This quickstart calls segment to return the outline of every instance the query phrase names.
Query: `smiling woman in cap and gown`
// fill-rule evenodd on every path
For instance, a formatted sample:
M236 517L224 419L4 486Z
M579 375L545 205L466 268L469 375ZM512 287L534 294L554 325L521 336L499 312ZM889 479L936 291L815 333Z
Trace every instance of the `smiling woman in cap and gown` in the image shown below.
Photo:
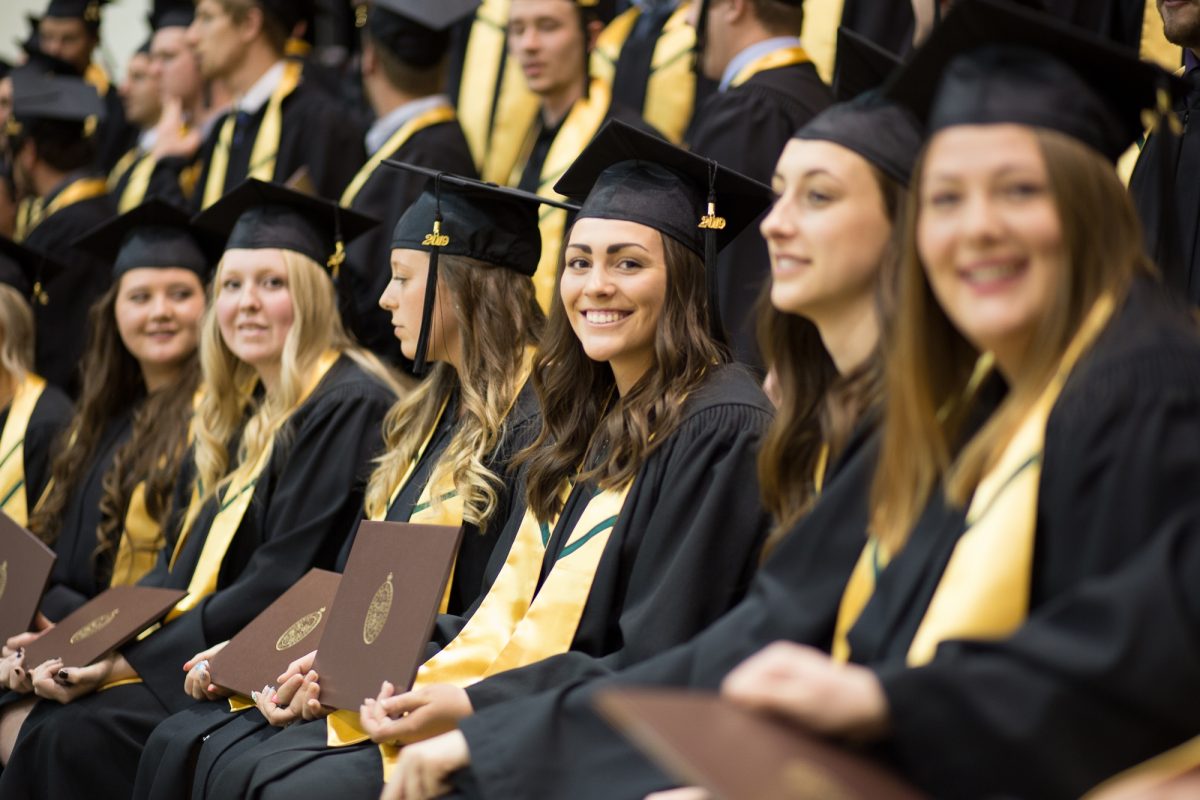
M346 240L374 223L369 219L278 186L249 180L194 222L198 227L228 236L214 280L213 302L202 326L200 352L204 391L196 412L193 469L174 493L182 521L169 535L157 563L141 583L188 591L158 629L87 668L51 662L32 668L35 691L44 697L31 711L0 781L0 793L48 796L129 796L143 742L158 721L192 701L179 688L179 667L187 658L236 632L313 566L331 566L361 505L368 462L380 451L380 422L395 396L394 382L376 358L348 342L338 318L332 281L326 270L337 265ZM64 746L81 755L74 764L60 763Z

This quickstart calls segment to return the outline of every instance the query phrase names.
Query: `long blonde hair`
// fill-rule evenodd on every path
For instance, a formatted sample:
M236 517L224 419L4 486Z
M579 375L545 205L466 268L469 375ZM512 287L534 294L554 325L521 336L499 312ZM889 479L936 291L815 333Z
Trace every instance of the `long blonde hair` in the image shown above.
M528 371L525 350L536 345L544 320L529 277L464 256L442 256L439 260L439 293L442 309L452 307L462 338L462 374L446 363L437 363L423 383L393 406L384 421L385 454L379 458L366 490L365 505L369 515L384 513L393 492L432 431L449 396L456 388L460 393L460 416L453 435L427 482L434 487L449 474L464 505L463 520L482 528L496 508L502 479L484 461L500 444L505 434L505 419L524 383Z
M35 339L35 330L33 312L28 301L14 288L5 284L0 284L0 366L8 376L14 389L34 367Z
M212 284L209 307L202 324L200 354L204 391L195 416L195 465L201 500L213 496L232 478L233 465L228 447L240 428L241 432L234 461L239 466L255 464L272 446L276 435L300 404L309 378L321 355L330 349L348 357L401 395L404 390L394 374L372 354L353 343L345 331L337 308L333 284L322 267L310 258L290 250L279 250L286 269L293 310L293 322L284 342L278 389L255 400L256 373L252 366L240 360L223 341L216 316L216 302L225 260L219 264Z
M1032 341L1036 342L1003 403L961 449L957 447L972 407L965 399L979 353L955 328L934 297L916 248L915 233L920 209L919 192L925 157L916 164L905 221L906 243L901 265L897 321L886 359L883 441L871 499L871 530L893 554L900 550L938 481L944 479L949 502L964 507L985 473L992 467L1055 372L1061 358L1091 307L1106 292L1119 304L1136 274L1155 272L1143 253L1140 224L1131 202L1112 167L1099 154L1061 133L1034 129L1063 233L1063 268L1058 270L1052 308L1038 323Z

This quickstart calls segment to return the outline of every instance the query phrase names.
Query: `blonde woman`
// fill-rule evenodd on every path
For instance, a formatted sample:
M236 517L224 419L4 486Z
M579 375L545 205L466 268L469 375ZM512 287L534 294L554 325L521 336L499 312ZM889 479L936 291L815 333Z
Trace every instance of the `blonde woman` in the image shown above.
M514 454L533 440L538 428L537 401L527 379L543 317L530 279L540 254L536 195L481 186L474 181L443 175L430 185L397 223L391 236L391 278L380 300L406 358L430 368L424 381L391 409L383 424L386 452L379 458L367 487L364 509L367 518L467 526L443 604L442 628L452 627L481 591L493 546L513 506L520 507L509 465ZM233 715L225 702L200 703L165 720L151 736L140 765L135 797L203 796L208 775L220 767L222 757L299 719L323 717L318 676L312 672L315 651L302 658L258 699L259 710ZM219 700L219 690L209 682L207 660L216 648L189 659L184 689L195 699ZM432 270L429 248L422 245L440 208L442 231L450 238ZM347 539L337 564L343 566L353 539ZM431 301L425 294L429 281L437 281Z
M327 264L337 266L343 240L369 227L372 221L284 188L249 180L196 220L199 227L229 234L214 280L211 306L203 322L200 348L205 391L195 419L194 480L178 492L181 525L144 583L185 589L189 593L169 614L161 629L86 668L50 661L33 669L34 689L42 699L33 709L4 772L5 793L39 796L129 796L143 741L162 718L192 701L179 691L178 668L191 655L229 637L313 566L332 566L344 536L359 511L370 460L380 452L380 422L398 392L392 378L373 356L352 345L342 330ZM64 746L80 756L63 763Z

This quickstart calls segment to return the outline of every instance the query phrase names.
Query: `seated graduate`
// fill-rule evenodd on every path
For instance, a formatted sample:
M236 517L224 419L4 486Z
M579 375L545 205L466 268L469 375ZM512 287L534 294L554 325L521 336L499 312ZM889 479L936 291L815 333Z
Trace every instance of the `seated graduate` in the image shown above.
M0 794L129 797L143 741L163 718L194 701L180 690L178 666L195 653L230 637L313 566L332 566L348 529L360 510L368 463L381 450L380 424L395 397L394 381L374 356L350 343L343 331L325 262L342 250L341 241L373 223L364 217L281 187L250 180L194 221L197 227L228 235L215 277L210 308L202 323L200 353L204 390L194 419L193 473L177 485L174 502L184 511L181 525L142 584L188 590L160 628L88 667L51 662L32 667L34 689L43 699L34 706L0 780ZM82 752L104 752L105 758L83 759L64 768L60 757L67 739Z
M1168 77L1158 70L1039 13L979 0L956 7L900 76L892 91L927 120L933 133L914 181L909 246L902 267L896 333L889 357L883 443L871 504L871 540L843 598L833 661L810 648L776 645L731 674L725 691L745 704L786 715L825 733L881 742L909 777L935 796L969 794L1032 797L1077 796L1122 759L1069 763L1026 755L1054 732L1057 709L1051 702L1028 711L1006 706L959 732L925 705L947 701L940 689L905 686L906 667L917 667L1016 631L1027 617L1095 578L1110 574L1136 556L1163 523L1194 501L1200 462L1200 343L1191 318L1169 298L1144 257L1137 216L1111 164L1142 131L1141 110L1154 107ZM989 352L1010 388L1004 402L954 459L946 458L957 431L953 414L938 413L967 385L976 353ZM930 505L937 479L944 478L947 508L966 510L965 526ZM1118 86L1099 77L1110 69L1127 77Z
M50 478L50 467L59 435L72 416L70 398L33 371L35 334L31 301L39 272L46 257L5 237L0 237L0 390L3 394L3 409L0 413L0 509L20 525L28 525L30 512L42 494Z
M355 730L333 716L326 725L298 725L243 753L210 782L210 797L282 792L296 796L327 796L333 790L377 797L397 747L375 743L410 742L449 730L459 718L498 702L637 661L690 637L739 600L757 563L758 550L769 523L758 499L753 460L770 418L769 403L747 371L729 364L727 353L709 331L705 239L718 237L717 228L698 229L709 197L728 218L722 243L752 221L769 202L767 188L613 120L564 177L557 191L587 198L572 229L559 277L559 292L532 373L543 414L539 439L519 457L527 509L513 515L494 554L495 579L463 620L441 618L435 635L441 649L421 666L414 690L397 696L390 685L363 708Z
M523 507L509 466L513 456L531 442L539 429L536 397L528 380L532 357L544 320L530 281L540 254L537 196L432 172L437 176L396 224L392 234L391 279L378 303L388 315L402 352L429 376L392 408L384 422L385 454L378 459L367 488L364 511L366 518L467 526L441 612L461 616L482 591L489 558L513 505ZM204 783L226 749L263 739L292 721L323 716L313 650L256 699L261 711L234 715L226 702L200 703L169 718L154 730L140 763L135 797L174 797L204 794ZM194 698L216 700L223 694L211 684L207 659L220 650L219 646L189 659L184 689ZM434 225L449 239L443 245L424 245ZM343 547L336 568L344 567L353 537Z
M163 544L175 485L188 449L189 429L200 372L197 351L201 319L205 309L204 285L218 252L190 226L188 214L160 201L154 200L87 233L79 244L110 265L113 284L89 312L90 336L81 366L82 392L42 484L28 483L29 528L58 554L32 632L9 639L0 662L0 680L17 694L5 696L0 745L0 759L7 759L27 703L17 709L6 706L33 689L19 648L109 586L134 584L154 565ZM38 281L32 291L36 302L45 304L47 316L63 312ZM38 272L48 273L56 267L48 262Z
M770 309L760 315L762 350L775 377L778 412L757 460L762 499L775 518L770 551L745 600L687 644L606 678L583 682L490 708L459 724L470 750L470 769L455 776L455 784L466 793L500 797L640 797L671 782L593 713L590 701L595 686L653 683L715 687L731 667L777 637L788 636L830 647L838 600L863 545L869 491L876 455L882 372L878 354L882 315L893 283L908 175L922 142L920 127L910 113L872 93L828 109L798 131L785 148L774 173L775 204L760 226L773 260ZM410 782L428 778L432 787L445 778L433 740L404 750L404 784L388 788L412 794ZM896 62L846 58L837 80L839 90L850 96L880 83ZM556 764L552 771L541 768L548 758Z

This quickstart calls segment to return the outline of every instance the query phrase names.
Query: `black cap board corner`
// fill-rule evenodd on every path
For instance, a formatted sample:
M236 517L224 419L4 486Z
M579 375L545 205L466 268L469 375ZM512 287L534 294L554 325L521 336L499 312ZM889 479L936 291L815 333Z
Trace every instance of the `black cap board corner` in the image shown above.
M336 281L344 253L344 245L378 224L377 220L340 206L334 202L299 192L279 184L248 178L194 218L193 224L224 239L224 249L281 249L300 253L328 268Z
M93 27L98 26L100 22L102 9L110 0L50 0L42 16L55 18L78 19Z
M393 160L382 162L388 166L423 175L429 179L420 195L394 225L391 248L428 250L430 257L421 324L413 366L414 374L423 374L427 366L428 342L435 296L440 255L463 256L532 277L537 268L542 248L538 210L539 205L549 205L574 211L577 206L552 200L527 192Z
M105 113L104 106L94 88L80 78L52 75L22 68L15 70L12 76L13 92L12 113L7 123L9 135L20 135L24 129L24 123L37 120L77 123L81 126L81 134L85 137L91 136L96 130Z
M195 11L195 3L191 0L154 0L149 17L149 23L152 30L156 31L172 27L188 27L194 19Z
M194 272L204 284L212 267L220 257L221 247L217 237L192 225L189 213L158 197L151 197L129 211L90 230L74 242L74 246L83 249L112 264L114 281L130 270L138 268L182 268Z
M901 63L899 59L861 36L842 28L839 32L838 95L840 102L820 112L794 134L795 139L829 141L855 152L901 185L907 185L917 156L923 144L923 127L910 110L885 98L876 90Z
M1169 115L1173 99L1186 91L1185 83L1121 47L1047 14L1002 0L967 0L955 4L939 26L886 85L886 95L912 109L933 132L958 124L1014 123L1055 130L1083 142L1114 162L1143 132L1147 124Z
M0 282L13 287L31 302L44 306L48 305L50 299L42 287L51 273L60 273L64 268L59 262L47 254L0 235Z
M607 121L553 188L560 195L575 198L586 197L576 218L600 218L638 222L667 235L703 257L709 284L709 317L714 337L725 340L717 299L716 255L770 206L773 196L770 187L614 118Z

